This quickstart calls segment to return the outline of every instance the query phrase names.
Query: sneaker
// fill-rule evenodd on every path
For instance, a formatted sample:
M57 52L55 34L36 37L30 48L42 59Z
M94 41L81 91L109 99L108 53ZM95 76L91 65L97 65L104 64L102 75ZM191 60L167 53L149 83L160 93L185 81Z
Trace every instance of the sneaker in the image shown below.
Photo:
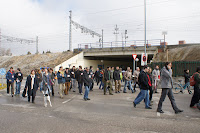
M174 114L178 114L182 112L183 112L183 110L179 110L174 112L176 113Z
M145 107L145 109L153 109L150 107Z
M52 104L50 104L50 107L52 107Z
M136 105L133 101L133 105L136 109Z
M128 93L124 91L123 93Z
M109 95L113 95L111 92Z
M74 89L73 92L76 92Z
M162 110L156 112L160 113L164 113L164 111Z
M13 93L11 96L13 97Z
M117 92L120 93L120 91Z
M88 100L84 98L85 102L86 101Z
M47 107L47 105L44 105L44 107Z
M87 100L90 100L90 98L87 98Z

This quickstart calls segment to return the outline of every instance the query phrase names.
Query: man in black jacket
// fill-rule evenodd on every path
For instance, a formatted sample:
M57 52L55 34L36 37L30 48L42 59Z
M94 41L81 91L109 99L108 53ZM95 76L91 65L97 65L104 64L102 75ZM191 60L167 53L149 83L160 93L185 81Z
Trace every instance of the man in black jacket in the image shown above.
M64 91L66 96L67 94L68 96L68 92L70 88L71 82L71 73L69 72L69 68L66 68L64 75L65 79L65 91Z
M136 106L136 105L140 103L144 98L145 100L145 108L148 109L152 109L149 105L149 91L148 91L150 87L148 83L149 79L148 81L147 71L148 73L148 67L146 64L143 69L139 75L139 79L137 80L139 80L140 92L136 98L133 103L135 108Z
M104 84L104 88L103 86L104 90L104 95L106 95L106 90L108 87L109 91L109 95L113 95L112 92L112 87L110 79L111 76L110 75L109 67L108 66L104 73L104 77L103 75L104 79L103 77Z
M85 68L87 69L85 70L83 76L83 80L85 88L84 100L86 101L91 99L88 98L89 92L89 91L92 81L91 76L89 70L89 68Z
M82 95L82 91L83 81L83 73L82 66L79 66L79 70L77 71L76 76L78 82L79 94Z
M17 68L17 73L15 74L16 86L16 90L15 95L19 95L20 94L21 84L21 83L23 79L23 75L20 70L20 68Z
M120 93L121 86L121 82L120 75L119 66L117 66L115 72L114 70L113 76L115 83L115 93Z
M97 83L97 87L98 86L100 79L100 72L98 67L95 73L95 78Z
M76 76L75 78L76 74L76 69L74 65L73 67L70 72L71 72L71 83L73 85L71 85L74 93L75 92L77 91L75 90L76 88L76 83L77 85L76 80Z

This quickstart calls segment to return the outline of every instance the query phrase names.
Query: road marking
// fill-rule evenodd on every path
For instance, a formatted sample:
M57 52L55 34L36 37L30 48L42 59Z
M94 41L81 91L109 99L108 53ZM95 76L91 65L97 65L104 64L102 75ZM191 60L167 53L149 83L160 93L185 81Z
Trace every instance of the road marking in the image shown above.
M77 96L73 96L72 98L67 100L61 103L63 103L64 104L71 101L72 99L76 97Z
M157 116L160 117L160 113L158 112L157 111Z
M29 107L29 105L25 105L15 104L2 104L2 105L15 107L25 108L29 108L32 109L36 107Z

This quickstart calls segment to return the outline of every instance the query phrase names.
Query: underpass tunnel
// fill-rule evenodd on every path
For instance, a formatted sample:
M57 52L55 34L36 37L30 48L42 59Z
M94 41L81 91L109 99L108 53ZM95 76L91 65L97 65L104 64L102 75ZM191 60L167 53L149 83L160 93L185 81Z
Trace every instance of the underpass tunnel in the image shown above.
M103 56L84 56L85 64L87 66L93 66L95 71L97 67L98 68L101 68L99 69L106 68L109 66L113 66L114 67L118 66L124 70L126 70L126 69L128 66L132 68L131 69L133 68L133 59L132 55L112 55L106 56L107 55ZM136 62L135 67L141 67L141 55L137 55L137 57L139 60L140 61ZM153 59L153 55L148 55L148 59L147 63L151 63L149 62Z

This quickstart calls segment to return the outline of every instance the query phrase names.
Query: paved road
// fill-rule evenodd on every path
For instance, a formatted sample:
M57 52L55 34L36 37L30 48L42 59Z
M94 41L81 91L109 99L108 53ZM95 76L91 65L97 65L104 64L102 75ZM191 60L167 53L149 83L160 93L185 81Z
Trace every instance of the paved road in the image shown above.
M138 133L152 133L161 132L166 133L170 132L177 133L196 133L200 131L200 110L188 108L192 96L188 94L175 94L175 97L178 107L184 110L184 113L175 115L168 99L164 102L163 107L165 114L156 113L156 109L160 94L155 94L153 98L154 102L153 109L149 110L144 109L144 103L139 104L137 108L133 108L132 102L140 91L134 94L130 92L126 94L120 93L112 96L108 95L104 96L102 90L99 90L96 85L93 92L90 92L89 96L92 100L88 101L83 101L83 97L77 93L70 92L70 94L62 99L61 100L56 92L56 97L51 97L53 108L49 107L45 108L43 105L43 95L38 91L35 104L27 103L27 98L6 96L6 90L0 90L0 132L3 133L51 133L59 132L68 133L119 133L123 132L128 133L134 132Z

